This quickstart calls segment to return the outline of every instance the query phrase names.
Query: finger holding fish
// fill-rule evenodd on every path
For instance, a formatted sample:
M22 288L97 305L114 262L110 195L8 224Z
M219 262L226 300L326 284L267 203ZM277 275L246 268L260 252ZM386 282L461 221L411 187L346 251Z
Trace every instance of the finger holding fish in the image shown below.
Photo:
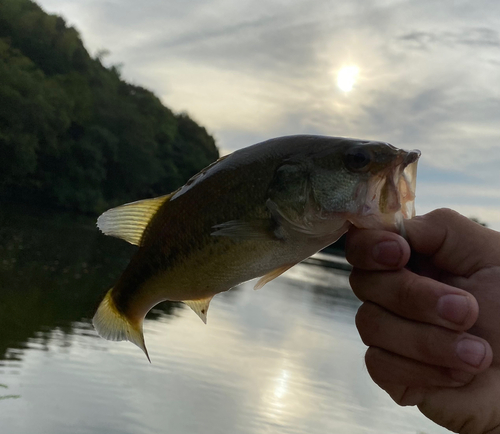
M490 346L484 339L465 332L460 332L435 325L416 322L399 316L373 303L367 302L360 307L356 316L356 325L363 341L367 346L381 348L393 354L433 366L454 369L476 374L486 369L492 363L492 351Z
M354 268L350 277L351 287L358 298L363 301L372 303L401 317L455 331L464 331L470 329L477 320L479 312L478 304L474 296L466 291L414 273L406 269L395 271L383 271L373 272Z
M407 241L402 237L396 233L380 230L366 230L352 227L347 234L345 254L348 261L354 268L373 271L392 270L396 270L400 269L406 265L410 257L411 250Z
M417 361L391 352L378 347L369 347L365 355L365 362L368 372L374 381L384 389L388 391L399 386L403 386L407 388L455 387L463 386L474 378L474 374L460 370L447 367L437 366Z
M376 383L400 400L397 384L404 385L405 401L419 396L415 388L442 387L454 387L465 384L474 375L484 370L491 364L492 352L488 343L483 339L466 333L476 322L479 312L477 300L466 291L414 273L404 267L409 259L409 247L407 242L398 235L383 231L351 229L346 245L347 257L354 266L350 279L354 293L364 302L356 317L356 324L364 342L370 347L366 354L367 369Z

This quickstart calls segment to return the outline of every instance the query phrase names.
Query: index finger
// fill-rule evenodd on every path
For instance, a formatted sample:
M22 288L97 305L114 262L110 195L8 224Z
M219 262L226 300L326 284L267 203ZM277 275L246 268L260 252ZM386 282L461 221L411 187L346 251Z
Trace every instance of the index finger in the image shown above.
M410 257L410 248L407 242L399 235L388 231L351 228L347 234L346 243L346 258L353 267L371 271L388 270L395 270L403 268L407 263Z
M410 220L405 220L405 229L412 249L429 257L435 266L450 273L468 277L482 268L500 264L500 233L484 227L449 209L438 209L422 216L418 216Z

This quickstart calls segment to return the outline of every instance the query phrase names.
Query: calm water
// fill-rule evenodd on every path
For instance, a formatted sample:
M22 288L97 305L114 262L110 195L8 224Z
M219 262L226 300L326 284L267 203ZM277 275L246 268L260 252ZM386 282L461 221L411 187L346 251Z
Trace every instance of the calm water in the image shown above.
M113 283L135 248L123 242L101 236L88 219L22 210L3 210L0 215L0 433L5 434L62 434L73 433L126 434L317 433L396 433L429 434L449 432L428 421L413 408L400 408L372 383L363 364L364 348L354 326L354 316L359 304L350 292L346 273L313 265L300 264L259 291L254 291L251 283L217 296L212 301L206 326L186 306L166 303L154 309L145 323L145 334L152 365L133 344L109 342L97 337L89 322L101 296Z

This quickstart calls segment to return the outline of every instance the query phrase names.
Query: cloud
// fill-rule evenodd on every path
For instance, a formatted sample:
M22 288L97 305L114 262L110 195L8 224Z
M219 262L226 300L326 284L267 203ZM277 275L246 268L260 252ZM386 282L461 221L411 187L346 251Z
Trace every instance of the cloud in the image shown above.
M431 32L421 31L414 31L403 35L399 37L400 41L407 42L410 49L429 49L432 45L441 44L452 47L458 45L465 45L474 48L478 47L485 48L496 48L500 47L500 37L498 31L491 28L480 27L474 28L466 28L460 31Z
M91 52L103 47L111 50L110 63L124 63L123 74L126 79L156 91L167 105L178 111L186 110L213 133L223 151L230 151L274 136L303 133L335 135L385 140L404 148L422 149L419 179L423 185L454 185L457 191L469 184L481 192L498 185L498 168L500 164L500 88L497 83L500 59L500 2L481 0L473 2L452 2L385 0L370 2L363 0L319 1L291 0L285 4L278 0L229 2L225 0L200 1L161 0L39 0L42 6L61 13L80 30ZM447 204L463 207L475 207L494 222L500 209L497 199L469 193L452 199L443 189L423 189L422 208ZM352 92L345 93L336 88L336 72L345 65L356 65L361 72ZM438 190L442 196L431 195Z

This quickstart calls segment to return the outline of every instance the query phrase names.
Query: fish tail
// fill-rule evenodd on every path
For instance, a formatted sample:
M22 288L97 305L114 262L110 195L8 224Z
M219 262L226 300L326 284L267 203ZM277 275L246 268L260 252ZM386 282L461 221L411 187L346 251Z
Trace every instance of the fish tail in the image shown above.
M93 318L93 325L98 334L102 337L108 340L118 341L127 340L133 343L142 349L149 361L151 362L145 344L142 327L142 321L138 324L134 324L127 316L118 310L112 296L113 287L108 292L100 304Z

